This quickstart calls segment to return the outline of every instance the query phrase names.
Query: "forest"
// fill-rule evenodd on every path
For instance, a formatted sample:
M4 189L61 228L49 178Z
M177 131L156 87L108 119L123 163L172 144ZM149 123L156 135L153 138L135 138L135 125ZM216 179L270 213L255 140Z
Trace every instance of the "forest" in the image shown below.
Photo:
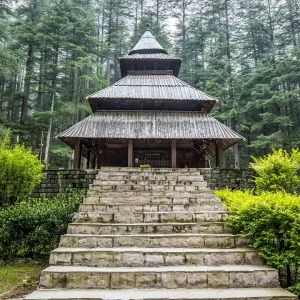
M248 167L251 156L260 156L270 152L274 148L290 149L300 147L300 0L22 0L0 0L0 140L9 129L13 141L23 143L39 152L40 159L49 168L68 168L73 152L55 137L61 132L91 113L86 96L115 82L120 78L118 58L128 53L146 29L146 24L150 24L150 31L169 53L183 59L179 78L220 100L213 110L212 115L245 137L247 142L240 144L241 167ZM229 154L228 166L233 166L233 155Z

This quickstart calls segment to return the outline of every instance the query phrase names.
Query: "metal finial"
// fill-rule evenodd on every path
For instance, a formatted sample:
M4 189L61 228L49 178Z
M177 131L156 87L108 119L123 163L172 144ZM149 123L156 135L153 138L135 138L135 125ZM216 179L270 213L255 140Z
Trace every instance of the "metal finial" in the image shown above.
M148 22L146 25L146 30L147 32L150 28L150 24Z

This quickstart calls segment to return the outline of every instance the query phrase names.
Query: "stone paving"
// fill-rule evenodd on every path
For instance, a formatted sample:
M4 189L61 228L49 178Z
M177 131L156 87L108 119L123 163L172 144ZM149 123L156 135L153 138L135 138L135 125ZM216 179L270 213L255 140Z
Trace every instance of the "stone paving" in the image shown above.
M230 233L225 223L228 213L221 202L207 186L200 169L160 169L110 168L102 168L89 189L87 195L68 228L68 232L61 237L59 248L52 251L50 258L50 266L42 271L39 288L25 299L149 299L217 299L251 299L266 300L277 299L281 300L296 299L294 295L280 288L277 270L265 266L255 250L249 247L246 240Z

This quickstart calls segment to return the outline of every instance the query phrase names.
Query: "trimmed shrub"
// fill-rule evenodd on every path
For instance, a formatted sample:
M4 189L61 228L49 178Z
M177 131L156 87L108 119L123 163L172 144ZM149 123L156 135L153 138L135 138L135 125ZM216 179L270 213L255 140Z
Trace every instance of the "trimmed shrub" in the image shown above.
M300 196L277 192L278 193L263 193L259 195L253 195L248 191L244 192L240 191L231 191L227 189L215 192L221 198L228 209L233 214L228 219L228 223L234 232L247 238L254 247L258 249L260 254L266 261L268 265L282 270L285 269L286 287L296 283L297 274L300 261L300 239L299 235L300 225Z
M0 202L7 204L11 204L17 201L24 199L27 195L31 193L35 186L40 183L43 176L42 170L44 166L39 160L37 154L34 154L30 148L26 148L22 145L18 144L11 146L9 139L9 134L7 134L0 145Z
M299 168L300 160L300 151L297 149L292 149L291 154L290 154L285 150L280 149L275 151L274 148L272 153L262 157L258 158L252 157L255 163L256 164L251 164L252 168L257 172L257 176L255 178L256 189L257 193L268 192L282 192L295 193L299 186L300 179L297 173Z
M57 247L61 235L66 233L68 224L71 222L73 214L77 211L82 198L83 194L72 189L68 189L64 192L62 192L52 199L36 200L38 199L29 199L19 202L14 205L10 206L6 209L0 209L0 258L4 260L10 260L18 258L27 258L41 260L48 259L50 251Z

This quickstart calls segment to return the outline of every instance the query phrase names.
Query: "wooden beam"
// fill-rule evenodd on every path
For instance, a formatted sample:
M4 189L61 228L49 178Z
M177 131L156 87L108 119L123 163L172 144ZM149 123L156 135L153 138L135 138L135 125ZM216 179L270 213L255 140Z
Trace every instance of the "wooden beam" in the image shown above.
M73 165L73 169L79 169L81 164L81 139L80 141L79 139L75 141L74 156Z
M235 169L240 169L239 154L238 144L235 144L233 149L234 151L234 155Z
M176 168L177 163L176 154L176 140L172 140L171 143L171 166L172 168Z
M128 167L133 167L133 140L131 139L129 140L128 141Z

